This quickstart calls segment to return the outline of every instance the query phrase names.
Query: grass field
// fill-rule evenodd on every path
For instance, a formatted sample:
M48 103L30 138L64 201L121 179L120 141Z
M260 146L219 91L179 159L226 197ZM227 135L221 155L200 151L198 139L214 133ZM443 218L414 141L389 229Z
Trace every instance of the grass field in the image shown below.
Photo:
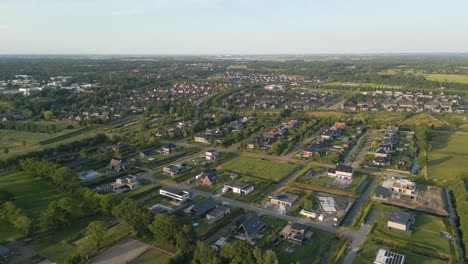
M380 240L385 243L390 245L394 245L407 248L414 252L438 254L440 256L446 256L448 257L452 255L453 248L450 241L443 237L439 236L439 231L450 233L449 220L426 214L416 213L416 219L411 228L413 232L410 234L403 233L393 230L386 229L387 221L388 221L387 214L394 210L398 210L399 208L381 205L374 205L379 211L379 216L378 216L370 237L374 239Z
M355 259L354 264L365 264L372 263L376 256L379 249L385 249L394 252L402 254L405 256L405 263L431 264L443 264L448 262L439 260L415 254L405 250L385 245L381 245L377 244L373 241L367 240L360 250L359 255Z
M457 177L462 173L468 172L468 167L464 166L460 166L460 164L465 164L468 158L468 150L466 147L468 143L468 135L451 133L444 133L432 132L431 137L432 151L428 154L429 166L428 175L430 179L435 180L433 181L444 183L448 178Z
M459 83L468 84L468 75L458 74L451 74L433 73L429 73L417 72L413 69L386 69L388 70L381 71L380 74L382 74L393 75L402 73L405 74L411 74L424 76L427 79L433 81L446 82L444 81L451 82L455 82ZM464 70L464 67L460 67L463 68Z
M402 86L394 85L383 84L369 83L349 82L329 82L331 83L327 83L323 86L340 86L359 87L363 87L382 88L389 88L398 89L402 88Z
M286 162L282 162L263 159L244 157L246 156L241 156L230 161L222 165L222 168L225 170L232 171L250 176L257 177L265 179L270 179L277 182L280 181L292 173L300 167L294 164L290 164Z
M157 263L164 263L170 256L167 255L159 251L152 249L150 249L146 251L146 252L130 262L128 263L133 264L138 264Z
M459 83L468 84L468 75L448 74L422 74L426 79L434 81L445 82L445 81L450 82L455 82Z
M68 129L55 133L50 134L46 133L37 133L22 131L0 129L0 148L5 148L6 146L9 150L9 154L5 155L6 154L0 155L0 158L6 158L9 156L28 152L36 149L43 145L42 142L51 143L57 142L67 138L73 136L77 136L77 133L83 129L81 128L76 128L74 129ZM23 140L24 140L27 145L23 146ZM59 140L54 141L55 137Z
M33 178L22 172L15 172L8 174L0 175L0 188L8 191L14 194L14 203L25 212L25 213L33 222L33 224L40 224L41 220L41 215L51 201L57 200L65 196L57 192L54 187L53 187L42 180L37 178Z
M407 125L409 126L414 125L418 125L423 124L429 127L442 128L446 126L446 124L442 121L427 113L420 113L409 118L400 123L400 125Z

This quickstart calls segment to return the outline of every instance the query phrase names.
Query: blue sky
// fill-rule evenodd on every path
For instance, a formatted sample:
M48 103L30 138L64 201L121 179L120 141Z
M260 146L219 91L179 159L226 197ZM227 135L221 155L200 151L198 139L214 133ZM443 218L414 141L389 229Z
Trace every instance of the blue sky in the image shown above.
M60 54L64 53L107 54L267 54L366 53L468 52L468 0L394 0L390 1L368 0L281 0L141 0L0 0L0 54L37 53Z

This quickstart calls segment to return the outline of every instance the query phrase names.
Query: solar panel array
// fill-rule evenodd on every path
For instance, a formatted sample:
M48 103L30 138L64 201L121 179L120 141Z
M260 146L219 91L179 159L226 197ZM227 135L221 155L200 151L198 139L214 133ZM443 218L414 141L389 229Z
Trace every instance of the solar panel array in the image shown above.
M403 255L388 251L386 251L384 255L387 257L385 261L386 264L402 264L403 262Z

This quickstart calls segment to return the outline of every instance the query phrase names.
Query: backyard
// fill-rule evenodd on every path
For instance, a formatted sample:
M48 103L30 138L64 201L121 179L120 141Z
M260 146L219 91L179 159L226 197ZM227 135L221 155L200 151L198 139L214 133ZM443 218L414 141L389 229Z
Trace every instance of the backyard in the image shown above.
M375 225L370 236L373 239L386 244L408 249L409 250L422 254L437 256L443 258L450 258L454 253L453 243L444 237L440 236L439 232L451 234L450 225L448 220L438 217L426 214L416 213L416 219L411 228L413 232L410 234L400 232L386 228L388 218L387 217L392 210L400 210L399 208L381 205L375 205L379 212Z

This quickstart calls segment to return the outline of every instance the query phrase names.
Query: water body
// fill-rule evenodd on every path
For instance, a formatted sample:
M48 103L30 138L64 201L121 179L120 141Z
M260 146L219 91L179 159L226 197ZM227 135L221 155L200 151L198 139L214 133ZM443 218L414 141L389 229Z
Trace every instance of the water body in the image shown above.
M344 164L347 164L348 163L351 156L356 150L365 134L364 132L359 138L356 143L353 147L349 152L343 161Z
M413 174L417 174L417 171L418 173L420 167L418 163L417 162L418 159L417 154L417 147L415 147L414 157L413 164L413 165L410 171Z

